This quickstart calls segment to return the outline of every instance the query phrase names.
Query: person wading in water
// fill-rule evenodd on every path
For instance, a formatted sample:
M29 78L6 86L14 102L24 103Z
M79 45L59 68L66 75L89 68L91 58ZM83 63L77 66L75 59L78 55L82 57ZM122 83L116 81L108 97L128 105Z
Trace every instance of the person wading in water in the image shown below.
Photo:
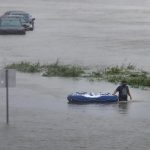
M131 101L132 99L132 97L128 86L127 85L126 81L124 79L121 83L121 85L117 87L113 94L114 96L118 91L119 95L119 101L128 101L128 97L129 95Z

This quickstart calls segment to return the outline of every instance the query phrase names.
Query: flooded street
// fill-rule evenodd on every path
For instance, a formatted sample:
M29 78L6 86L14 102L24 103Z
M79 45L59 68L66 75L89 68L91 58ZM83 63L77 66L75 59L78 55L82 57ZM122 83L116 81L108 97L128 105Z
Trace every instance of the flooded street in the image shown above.
M149 99L150 95L149 91L135 89L131 89L134 96L133 102L116 104L86 104L84 105L68 104L66 99L66 95L74 90L75 91L81 90L90 91L91 89L96 92L101 91L107 91L111 92L115 86L109 83L101 82L89 82L84 79L75 80L53 77L55 78L49 78L39 77L39 75L19 74L18 73L17 78L18 83L16 88L10 90L10 124L5 126L5 91L1 89L0 122L0 149L7 149L18 150L35 149L44 150L53 149L58 150L62 149L73 150L83 149L90 150L105 149L103 150L112 149L117 150L124 149L122 150L128 149L139 150L144 149L149 150L149 141L150 137L149 126L150 122L149 113L150 103Z
M11 4L11 0L4 1L0 0L0 13L2 14L8 10L25 10L31 13L36 18L35 25L35 32L29 32L24 36L0 36L0 60L1 64L6 63L23 60L36 61L38 60L43 63L54 62L58 59L64 63L74 64L75 63L87 66L104 65L108 66L109 65L134 64L141 68L150 69L149 62L149 56L150 52L149 48L150 44L149 40L150 36L149 28L150 22L149 10L150 2L139 0L134 0L126 2L118 2L118 0L104 1L106 0L69 0L32 0L24 1L14 0L14 4Z
M17 86L10 89L10 125L5 124L6 117L5 110L5 89L0 88L0 149L4 150L95 150L101 149L102 150L125 150L129 149L136 150L149 150L150 132L150 94L149 90L144 90L131 88L131 92L133 96L133 101L128 103L75 105L68 104L66 98L68 94L76 91L113 92L117 85L103 81L97 82L91 82L86 79L79 79L50 77L52 78L43 77L39 74L25 74L17 72ZM31 13L35 19L35 30L22 35L0 35L0 67L13 62L22 61L27 61L45 63L52 63L59 59L62 63L69 64L78 64L91 67L129 64L133 64L148 71L150 70L150 62L149 58L150 52L150 15L150 2L147 0L128 0L124 2L116 0L39 0L30 0L26 1L20 0L4 0L0 0L0 15L9 10L24 10Z

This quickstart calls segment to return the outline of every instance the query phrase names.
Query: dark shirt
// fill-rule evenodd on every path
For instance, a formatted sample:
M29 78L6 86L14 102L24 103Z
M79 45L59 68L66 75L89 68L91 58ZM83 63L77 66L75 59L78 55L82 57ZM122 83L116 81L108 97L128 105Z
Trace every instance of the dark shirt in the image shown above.
M125 84L118 86L116 90L118 93L119 91L119 101L127 101L128 96L129 92L129 89L127 85Z

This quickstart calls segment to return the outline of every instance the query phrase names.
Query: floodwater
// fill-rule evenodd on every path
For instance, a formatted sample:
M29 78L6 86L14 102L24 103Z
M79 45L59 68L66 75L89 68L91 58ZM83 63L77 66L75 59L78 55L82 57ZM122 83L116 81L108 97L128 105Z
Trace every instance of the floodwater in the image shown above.
M0 149L5 150L42 150L109 150L125 150L129 149L136 150L149 150L150 142L150 108L150 94L149 90L144 90L131 88L131 92L133 96L133 101L128 103L76 105L68 104L66 98L69 93L76 91L113 92L117 85L105 82L90 82L85 79L59 78L57 77L49 78L43 77L38 74L23 74L17 72L17 87L9 89L10 115L10 121L9 126L5 124L6 117L5 110L5 89L0 88ZM24 10L29 12L36 18L35 25L35 31L29 32L24 36L11 35L0 36L0 66L1 68L6 64L18 61L29 61L45 63L50 63L55 62L58 58L62 63L71 64L79 64L85 66L103 66L129 64L130 63L149 71L150 37L149 27L150 23L150 2L147 0L128 0L124 1L112 0L32 0L28 1L20 0L0 0L0 15L9 10Z

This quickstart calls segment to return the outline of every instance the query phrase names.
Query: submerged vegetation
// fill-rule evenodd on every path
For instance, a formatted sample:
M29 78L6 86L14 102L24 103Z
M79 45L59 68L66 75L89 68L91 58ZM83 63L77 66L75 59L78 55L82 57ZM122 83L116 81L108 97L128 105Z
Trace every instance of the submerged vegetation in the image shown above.
M7 69L16 69L17 71L29 73L33 73L40 72L41 71L41 67L39 63L35 63L25 62L20 62L18 63L13 63L9 65L6 66Z
M52 76L67 77L85 77L92 81L95 80L105 80L110 82L117 83L121 81L122 80L126 80L129 85L135 87L146 87L144 86L150 87L150 73L142 70L137 69L135 66L130 64L126 66L125 65L119 66L107 67L103 69L100 69L96 71L92 71L89 69L87 73L87 69L84 68L78 65L64 65L59 63L61 62L57 61L56 62L52 64L42 65L38 62L39 63L24 62L14 63L6 66L6 68L11 69L16 69L17 71L31 73L42 73L43 76L52 77Z
M57 60L56 63L51 64L47 65L40 65L40 63L23 62L18 63L14 63L6 66L7 69L16 69L17 71L29 73L35 73L42 72L42 75L45 76L50 77L54 76L65 77L80 77L84 72L83 68L79 66L75 65L64 65L60 64Z
M44 68L45 72L44 74L43 72L43 76L47 76L49 77L53 76L66 77L80 77L82 73L83 75L84 71L82 68L82 67L75 65L62 65L57 61L56 63L48 65L43 65L42 68Z
M101 79L106 80L110 82L117 83L121 81L122 80L128 81L127 82L128 84L133 87L139 87L146 86L150 87L150 73L148 73L148 72L137 69L136 68L135 66L129 64L128 66L122 66L108 67L103 70L104 71L98 72L100 71L92 72L91 78L92 77L93 77L97 79Z

